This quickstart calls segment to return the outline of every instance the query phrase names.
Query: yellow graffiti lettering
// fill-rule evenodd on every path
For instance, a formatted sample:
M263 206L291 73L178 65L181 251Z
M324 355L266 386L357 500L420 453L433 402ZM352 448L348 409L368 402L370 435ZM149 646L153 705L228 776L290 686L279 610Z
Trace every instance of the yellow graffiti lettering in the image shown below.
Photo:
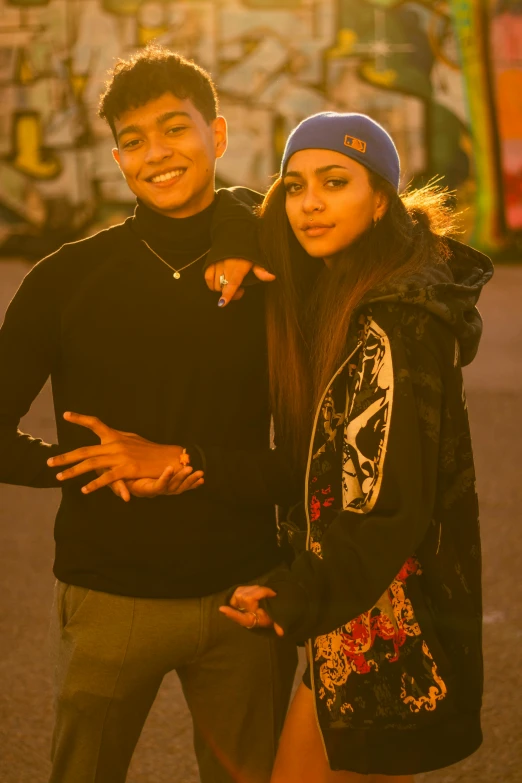
M18 115L15 119L14 134L14 144L15 152L13 164L17 170L37 179L53 179L61 172L61 166L59 160L54 157L47 158L42 155L42 139L41 118L34 112L27 113Z
M364 63L361 68L361 75L369 82L376 85L384 87L391 87L397 79L397 72L390 68L380 71L372 63Z
M357 42L357 35L354 30L348 29L342 29L338 32L337 45L327 53L329 58L337 58L349 56L353 53L354 44Z

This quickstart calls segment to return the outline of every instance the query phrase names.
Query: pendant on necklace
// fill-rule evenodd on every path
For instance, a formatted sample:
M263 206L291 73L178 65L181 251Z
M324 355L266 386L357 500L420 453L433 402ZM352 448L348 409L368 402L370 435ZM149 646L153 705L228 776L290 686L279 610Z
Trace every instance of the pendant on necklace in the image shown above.
M181 274L177 271L176 270L173 274L173 278L177 280L178 279L180 279Z

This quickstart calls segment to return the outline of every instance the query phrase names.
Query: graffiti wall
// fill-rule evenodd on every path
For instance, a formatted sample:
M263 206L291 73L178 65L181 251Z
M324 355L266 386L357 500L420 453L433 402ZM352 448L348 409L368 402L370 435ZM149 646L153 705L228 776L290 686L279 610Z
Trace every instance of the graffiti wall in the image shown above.
M87 234L130 213L131 197L112 159L110 130L95 116L106 73L118 56L124 56L154 39L195 60L209 70L216 81L230 129L230 148L218 167L222 184L245 184L263 191L276 171L287 134L305 116L326 109L367 112L383 124L395 138L403 163L403 184L421 182L438 173L458 195L459 206L465 209L468 239L489 251L517 253L522 233L522 0L466 0L410 2L381 0L0 0L0 252L41 255L67 239Z

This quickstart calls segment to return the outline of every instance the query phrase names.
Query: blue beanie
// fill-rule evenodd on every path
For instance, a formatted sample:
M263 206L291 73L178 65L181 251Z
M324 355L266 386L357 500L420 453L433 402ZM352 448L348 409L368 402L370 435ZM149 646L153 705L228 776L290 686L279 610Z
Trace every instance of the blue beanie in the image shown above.
M286 144L281 165L281 176L283 175L290 158L295 152L307 149L327 149L346 155L382 177L397 190L399 189L400 165L398 153L392 138L382 126L366 115L355 113L324 112L310 116L301 122L291 133Z

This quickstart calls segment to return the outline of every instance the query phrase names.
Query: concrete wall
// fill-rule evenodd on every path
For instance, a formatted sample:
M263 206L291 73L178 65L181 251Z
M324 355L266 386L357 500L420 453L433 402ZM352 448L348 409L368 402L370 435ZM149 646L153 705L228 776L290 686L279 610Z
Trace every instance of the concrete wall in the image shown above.
M221 107L230 124L230 147L218 170L223 184L245 184L263 191L278 166L287 133L306 115L326 109L366 111L385 125L395 138L403 163L403 183L422 181L438 173L458 192L460 206L466 209L467 238L488 251L520 254L522 235L522 6L521 0L467 0L408 2L397 0L67 0L0 0L0 240L6 253L20 248L39 256L64 239L86 233L129 212L129 193L111 158L112 139L107 127L96 116L96 108L107 70L117 58L154 39L194 59L212 72L221 96Z

